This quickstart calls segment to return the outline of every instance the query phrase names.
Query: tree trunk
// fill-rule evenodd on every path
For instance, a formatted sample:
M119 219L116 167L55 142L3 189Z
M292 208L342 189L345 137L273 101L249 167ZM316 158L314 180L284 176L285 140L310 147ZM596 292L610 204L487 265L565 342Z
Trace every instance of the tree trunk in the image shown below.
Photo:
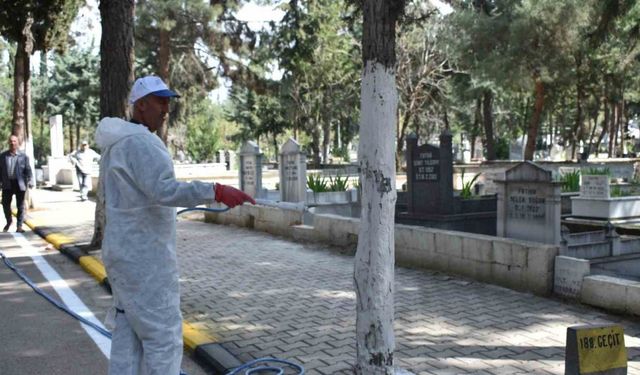
M82 141L81 136L81 126L79 121L78 123L77 121L75 130L76 134L76 149L80 147ZM74 149L75 148L70 149L73 151Z
M613 146L615 138L615 124L616 112L616 108L615 103L612 102L608 103L610 107L610 113L608 125L609 138L608 141L608 156L610 159L613 155Z
M315 167L319 168L321 164L321 157L320 143L321 130L316 120L311 131L312 139L311 147L313 156L312 157L313 163Z
M24 140L25 118L25 110L26 106L25 99L25 85L26 71L25 67L28 67L29 56L25 52L24 42L22 40L18 42L14 62L14 91L13 106L12 129L12 134L18 137L21 144Z
M593 150L593 141L597 127L599 114L600 102L599 98L596 94L594 97L595 104L594 109L590 114L590 117L593 123L588 141L587 148L585 153L586 154L582 156L582 160L588 160L589 156Z
M497 156L496 154L494 134L493 133L493 122L492 109L493 93L489 90L485 90L483 94L483 123L485 135L485 139L487 148L487 160L496 160Z
M34 46L33 34L31 30L34 20L29 14L22 29L22 33L17 45L14 63L14 98L12 118L12 134L18 137L21 146L29 158L30 165L35 177L35 163L31 125L31 88L30 57L33 52ZM32 208L33 204L31 198L31 194L27 190L26 197L27 207Z
M100 47L101 66L100 71L100 117L115 117L126 118L128 114L128 96L134 78L133 74L134 52L134 22L135 0L101 0L99 6L102 25L102 33ZM96 206L93 237L91 241L91 247L100 248L104 234L105 211L103 179L104 173L101 162L100 167L99 180L96 199Z
M536 146L536 141L544 104L544 96L545 94L544 89L544 84L540 78L541 77L535 77L535 98L534 109L527 133L527 141L525 150L524 159L531 161L533 158Z
M582 104L584 96L584 88L581 80L582 80L581 70L582 60L581 54L576 55L576 75L577 73L576 82L576 118L572 133L572 150L571 152L572 158L576 158L576 149L577 143L579 139L578 134L582 126L583 122L583 117ZM565 106L562 107L566 108Z
M397 115L397 93L395 77L395 33L396 21L403 11L404 1L365 0L363 6L363 68L361 90L361 115L359 160L363 202L361 214L361 222L354 268L354 282L357 296L356 307L356 359L355 374L360 375L393 375L395 340L393 330L394 308L394 219L396 195L395 182L394 144Z
M128 95L133 82L134 42L133 36L134 26L134 14L135 4L134 0L101 0L99 6L102 25L102 33L100 47L101 66L100 71L100 117L115 117L126 118L128 114Z
M71 125L68 127L69 137L69 152L73 152L75 150L74 143L74 132L73 125Z
M277 164L278 158L278 147L277 134L275 133L273 133L273 142L274 150L275 160Z
M171 49L170 48L170 31L161 27L159 38L160 41L158 58L159 70L159 75L166 84L170 87L169 66ZM169 121L166 117L162 124L158 129L156 133L162 140L165 145L167 144L168 134L168 125Z
M323 133L322 150L322 159L325 164L328 164L329 158L330 153L329 153L331 137L331 127L329 122L324 120L322 128Z
M402 165L402 161L404 157L404 147L406 132L409 123L412 117L411 112L407 111L403 117L402 115L402 121L396 120L399 123L401 123L397 137L396 149L395 160L396 169L399 170Z
M597 141L595 147L595 151L597 157L598 154L600 145L604 137L607 133L607 130L609 126L610 118L610 109L605 97L605 100L603 104L604 106L604 119L602 125L602 131Z

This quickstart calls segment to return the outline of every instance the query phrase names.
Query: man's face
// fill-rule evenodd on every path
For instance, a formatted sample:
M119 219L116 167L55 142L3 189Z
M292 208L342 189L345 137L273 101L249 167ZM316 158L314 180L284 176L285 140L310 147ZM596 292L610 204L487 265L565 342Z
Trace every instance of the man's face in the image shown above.
M81 147L82 151L86 151L87 147L88 149L88 144L85 143L81 145Z
M150 94L141 99L140 108L141 117L140 121L147 126L150 131L154 132L162 125L166 118L169 110L169 97L160 97Z
M19 145L19 141L17 136L12 135L9 139L9 147L11 152L14 152L18 150Z

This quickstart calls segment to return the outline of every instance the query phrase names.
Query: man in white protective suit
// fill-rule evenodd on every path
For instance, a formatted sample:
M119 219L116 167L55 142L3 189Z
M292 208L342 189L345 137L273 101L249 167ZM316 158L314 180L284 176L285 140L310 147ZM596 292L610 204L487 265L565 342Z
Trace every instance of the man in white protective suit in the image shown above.
M243 192L230 186L193 181L189 183L176 181L171 157L161 139L154 134L168 114L170 97L180 97L168 88L160 78L152 76L137 79L132 88L129 101L133 106L131 121L114 118L101 119L96 132L96 141L102 152L100 183L104 185L106 217L105 233L102 245L102 256L113 293L114 305L107 316L106 324L113 332L109 370L109 375L179 375L183 349L179 288L179 278L176 255L176 207L189 207L217 201L231 207L248 202L255 204L254 200Z

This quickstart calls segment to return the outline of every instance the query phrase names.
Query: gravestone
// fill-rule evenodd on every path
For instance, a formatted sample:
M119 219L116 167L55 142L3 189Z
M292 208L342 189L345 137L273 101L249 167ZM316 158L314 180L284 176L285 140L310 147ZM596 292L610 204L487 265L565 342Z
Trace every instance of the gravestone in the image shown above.
M63 169L70 167L69 161L64 155L63 119L62 115L56 115L49 118L50 130L50 139L51 153L47 158L47 167L48 175L46 177L51 185L64 184L72 184L71 175L71 173L64 173Z
M495 180L498 188L497 215L497 236L558 245L561 240L561 182L552 182L552 173L531 162L527 161L519 164L505 172L505 180Z
M509 148L509 160L524 160L524 150L527 140L527 136L525 135L521 137L510 143Z
M306 201L306 158L299 144L291 137L282 147L280 153L280 193L281 201L286 202L302 202Z
M50 130L50 136L51 156L56 157L64 157L64 147L63 124L63 120L62 115L56 115L49 118Z
M565 357L565 375L627 375L627 353L624 338L623 328L619 325L613 324L597 324L589 325L572 326L567 329Z
M228 150L226 153L227 160L228 164L228 170L233 170L236 168L236 164L237 160L235 151L231 150Z
M549 153L549 156L551 161L564 161L565 159L565 148L562 146L555 143L551 146Z
M474 144L474 149L472 157L473 160L482 160L483 158L484 150L482 140L478 137L477 137Z
M249 141L244 143L239 152L239 160L240 166L239 171L240 185L240 189L254 198L258 198L262 192L262 162L263 156L257 144L253 141Z
M407 185L408 197L407 204L408 212L413 215L428 214L452 214L454 208L453 181L452 135L446 130L440 136L440 147L427 144L418 146L418 137L411 133L407 138L406 158L407 162Z
M610 190L609 175L588 175L583 173L581 174L580 195L581 197L592 198L599 198L606 199L610 198Z

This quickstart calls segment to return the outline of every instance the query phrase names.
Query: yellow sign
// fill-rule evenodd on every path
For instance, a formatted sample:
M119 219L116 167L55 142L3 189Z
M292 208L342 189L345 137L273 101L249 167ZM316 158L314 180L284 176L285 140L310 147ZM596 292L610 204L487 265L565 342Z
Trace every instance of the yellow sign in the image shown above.
M577 330L577 344L580 373L583 374L618 368L622 368L627 366L627 355L624 340L624 335L622 327L618 326L609 326L609 327L585 329Z

